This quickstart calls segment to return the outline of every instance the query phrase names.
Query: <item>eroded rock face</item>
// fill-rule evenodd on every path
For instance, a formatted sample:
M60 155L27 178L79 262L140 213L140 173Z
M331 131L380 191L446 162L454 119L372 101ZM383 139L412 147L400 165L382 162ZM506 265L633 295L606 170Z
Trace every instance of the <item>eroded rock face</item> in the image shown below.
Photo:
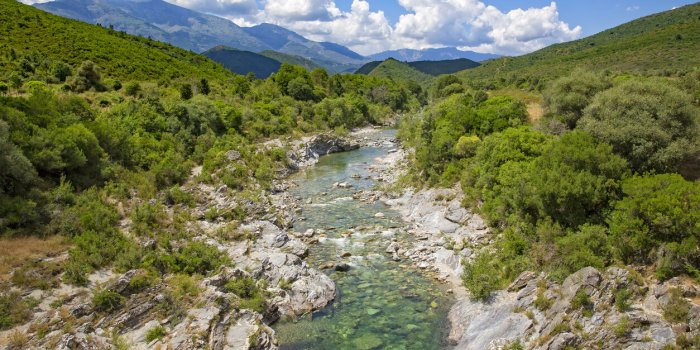
M663 318L663 309L669 298L667 290L673 287L673 280L651 289L647 284L633 281L628 270L612 267L602 272L591 267L587 267L569 276L560 284L546 280L544 274L539 275L526 271L505 291L499 292L488 302L473 301L467 298L458 301L450 311L449 318L452 325L450 339L457 349L489 349L518 341L526 348L555 350L570 347L597 348L604 343L605 348L634 349L660 349L669 344L675 344L680 328L683 334L690 326L676 327ZM622 289L630 291L629 310L620 310L615 305L616 294ZM654 289L667 291L655 294ZM585 293L583 302L580 296Z
M300 169L315 164L320 156L335 153L348 151L356 149L360 147L359 143L347 138L339 137L331 133L326 133L315 136L304 138L293 143L292 148L288 153L288 157L290 161L290 166L294 169Z

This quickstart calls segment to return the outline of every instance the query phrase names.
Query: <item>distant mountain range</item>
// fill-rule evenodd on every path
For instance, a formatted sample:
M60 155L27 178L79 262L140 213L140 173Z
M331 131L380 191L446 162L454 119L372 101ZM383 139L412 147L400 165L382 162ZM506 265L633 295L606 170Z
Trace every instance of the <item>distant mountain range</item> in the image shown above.
M332 43L312 41L282 27L271 24L262 24L252 27L241 27L226 19L211 15L204 14L174 5L162 0L56 0L51 2L34 4L35 7L64 17L71 18L94 24L99 24L132 34L148 37L200 53L220 45L253 52L276 51L289 55L303 57L311 60L333 72L353 70L366 62L365 58L346 47Z
M292 31L276 25L265 23L251 27L241 27L226 19L177 6L162 0L55 0L50 2L34 4L35 7L57 15L107 27L164 42L199 53L208 52L216 57L227 56L223 60L231 67L236 66L236 72L245 71L245 62L233 64L231 60L235 57L240 59L256 57L249 54L256 53L279 62L287 62L304 66L309 69L322 67L334 73L345 72L353 72L366 63L372 61L383 61L389 58L410 62L417 61L439 61L465 58L474 61L481 61L499 57L495 55L483 54L450 48L418 50L400 50L388 51L365 57L344 46L335 43L312 41ZM264 77L267 71L269 61L262 58L260 62L250 62L250 70L260 77ZM260 71L260 65L267 67ZM222 46L228 49L222 52Z
M500 56L492 54L484 54L471 51L463 51L453 47L446 48L440 48L419 50L405 49L386 51L371 55L367 57L374 61L383 61L389 58L393 58L404 62L427 61L435 61L452 60L464 58L474 61L479 62L491 59L499 58Z

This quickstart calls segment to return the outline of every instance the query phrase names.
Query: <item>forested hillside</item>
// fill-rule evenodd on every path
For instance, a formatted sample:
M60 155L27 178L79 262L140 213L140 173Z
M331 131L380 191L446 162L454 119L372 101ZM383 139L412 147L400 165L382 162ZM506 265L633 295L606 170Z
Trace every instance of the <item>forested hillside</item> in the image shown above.
M217 46L201 54L219 63L232 72L243 75L251 73L260 78L266 78L278 71L282 63L270 57L248 51L242 51L223 46Z
M548 80L565 75L577 68L617 72L628 72L657 75L666 75L685 70L700 64L700 58L697 54L700 50L700 4L693 4L669 11L645 17L579 40L549 46L536 52L516 57L505 57L488 61L480 67L461 72L459 77L475 84L513 84L523 86L539 86L540 80Z
M24 75L50 75L51 65L67 64L76 67L88 59L104 69L104 75L117 79L147 80L189 78L223 78L232 77L231 73L219 65L197 54L159 42L53 15L21 4L12 0L0 0L0 35L4 38L0 44L0 74L8 77L13 73Z
M45 247L71 247L67 258L23 267L26 279L20 280L5 274L29 262L13 255L2 261L2 294L0 298L0 330L28 321L31 306L18 294L6 294L8 282L21 288L34 288L39 283L48 288L61 281L71 284L88 285L87 274L108 265L120 271L136 268L146 269L151 283L171 274L190 276L210 273L228 261L215 249L198 242L190 242L181 227L193 204L193 197L178 187L190 178L193 167L202 166L201 175L195 178L198 183L216 186L226 185L233 196L246 203L254 203L288 164L284 148L258 148L258 143L271 138L331 130L343 133L358 126L377 124L420 106L411 91L399 84L382 78L359 75L330 75L323 69L308 71L302 67L284 64L272 78L261 80L234 74L204 57L158 42L51 15L11 0L1 0L0 139L0 229L3 238L42 237L51 240L59 236L62 243ZM237 212L207 212L208 219L245 217L247 208L241 206ZM125 218L134 224L128 236L119 227ZM234 166L224 167L233 151L241 160ZM144 250L140 242L153 238L156 243Z

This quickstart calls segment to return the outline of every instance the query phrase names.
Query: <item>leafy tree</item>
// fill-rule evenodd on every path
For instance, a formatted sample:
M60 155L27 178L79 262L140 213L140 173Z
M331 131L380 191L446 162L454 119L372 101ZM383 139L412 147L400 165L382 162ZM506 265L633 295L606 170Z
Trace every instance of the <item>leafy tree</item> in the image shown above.
M291 96L288 89L291 82L297 79L300 79L311 87L312 83L311 78L308 72L304 67L293 65L283 62L278 72L273 75L273 79L283 93ZM297 80L297 85L299 81Z
M72 67L69 65L61 61L56 61L51 67L51 72L52 76L56 78L60 82L65 82L67 78L72 74Z
M617 202L609 219L610 230L617 253L627 263L646 263L654 261L656 256L662 258L658 268L662 270L662 277L668 278L685 271L687 262L696 267L700 255L697 250L697 243L700 237L700 184L684 180L679 174L661 174L646 176L635 176L622 183L624 198ZM659 252L659 247L665 247Z
M297 77L290 81L287 86L287 91L288 95L297 100L305 101L310 100L314 98L313 91L311 86L305 79L301 77Z
M84 61L77 71L70 84L74 92L81 92L93 89L99 91L103 91L104 87L101 82L100 67L91 61Z
M693 105L691 97L666 82L653 80L631 80L598 94L584 112L584 116L579 122L579 128L590 133L600 140L612 145L616 153L626 158L634 170L641 172L652 170L663 172L672 171L684 160L695 153L698 148L697 136L699 131L698 127L699 109Z
M181 85L179 90L180 94L180 98L184 100L188 100L192 98L193 97L193 93L192 86L186 83Z
M208 80L206 78L202 78L199 83L198 85L198 89L200 93L204 95L208 95L210 92L211 91Z
M446 97L454 93L459 93L463 92L462 82L459 78L454 75L443 75L437 78L433 91L433 97L438 98Z
M596 94L609 88L612 86L610 79L602 75L582 70L578 70L569 75L555 80L544 93L544 98L545 104L551 112L561 117L566 125L571 129L575 128L578 121L583 115L583 111L590 103L593 98Z

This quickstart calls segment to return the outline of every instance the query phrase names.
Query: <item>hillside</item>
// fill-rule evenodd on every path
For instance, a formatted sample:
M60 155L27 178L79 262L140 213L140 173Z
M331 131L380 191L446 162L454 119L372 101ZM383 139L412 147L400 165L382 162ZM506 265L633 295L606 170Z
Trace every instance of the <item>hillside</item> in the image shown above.
M451 74L479 66L479 63L467 59L463 59L436 61L400 62L392 58L382 61L375 61L365 64L354 73L361 74L370 75L378 68L386 70L391 68L385 68L384 63L388 63L388 65L397 68L396 63L407 66L412 69L421 73L436 76L443 74ZM404 75L406 68L405 67L394 71L395 74Z
M117 30L166 42L185 49L197 52L202 52L217 45L224 45L255 52L268 49L268 45L249 35L243 29L227 19L201 13L177 6L162 0L56 0L49 2L35 4L38 8L61 16L75 19L93 24L101 24L106 27L111 26Z
M217 46L203 53L203 55L221 64L226 68L235 73L243 75L250 73L254 73L256 77L263 79L278 71L281 65L280 61L253 52L237 50L229 47L221 46Z
M312 70L316 68L322 68L322 66L310 60L300 56L290 55L275 51L270 50L266 50L259 53L261 55L275 60L281 63L289 63L289 64L302 66L308 70Z
M378 53L369 56L370 59L378 61L382 61L390 58L394 58L405 62L428 61L453 60L455 59L464 58L474 61L479 62L500 57L499 55L491 54L484 54L471 51L464 51L451 47L444 48L438 48L418 50L410 49L391 50Z
M187 9L162 0L56 0L50 2L34 4L34 6L57 15L107 27L111 26L117 30L169 43L179 47L197 52L203 52L213 47L221 45L244 51L259 52L270 50L311 60L333 72L340 72L356 68L367 59L340 44L324 42L315 42L287 29L273 24L265 23L251 27L240 27L227 19Z
M388 59L385 61L380 63L366 75L378 77L389 78L398 81L408 81L412 80L420 83L425 82L434 78L430 75L422 72L410 66L409 64L392 59Z
M700 4L693 4L669 11L641 18L583 39L565 43L553 45L526 55L515 57L505 57L487 62L480 67L460 73L460 77L466 80L503 80L512 82L529 76L536 79L558 77L578 67L596 70L607 70L624 72L651 73L666 71L685 70L700 65Z
M59 60L76 67L86 60L91 60L101 67L104 75L127 80L144 80L171 79L181 77L228 77L232 74L214 62L194 53L170 45L69 19L50 14L12 0L0 0L0 35L3 39L0 45L3 54L11 52L18 56L34 53L38 53L52 60ZM0 60L0 75L7 75L18 69L18 63L11 60Z

